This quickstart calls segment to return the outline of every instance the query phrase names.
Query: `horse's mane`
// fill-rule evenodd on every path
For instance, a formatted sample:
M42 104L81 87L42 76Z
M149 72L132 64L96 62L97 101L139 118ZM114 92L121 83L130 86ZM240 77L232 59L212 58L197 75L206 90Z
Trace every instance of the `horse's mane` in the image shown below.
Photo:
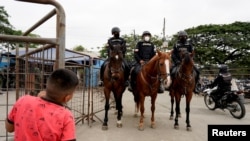
M159 55L157 54L155 54L149 61L148 63L151 63L157 61L159 59Z
M185 55L184 58L184 63L188 63L188 62L192 61L192 58L188 52L183 55Z

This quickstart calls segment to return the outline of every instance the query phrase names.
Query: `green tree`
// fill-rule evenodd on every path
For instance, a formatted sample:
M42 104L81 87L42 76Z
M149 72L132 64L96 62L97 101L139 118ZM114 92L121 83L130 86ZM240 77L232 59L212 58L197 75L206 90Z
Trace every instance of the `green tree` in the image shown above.
M235 22L231 24L227 24L217 25L218 24L202 25L187 29L186 30L196 51L195 62L201 65L222 64L228 64L232 66L250 67L250 22ZM173 36L175 37L170 41L171 46L176 40L177 34Z
M86 50L82 45L77 45L79 46L76 46L72 49L75 51L77 51L82 52Z
M0 6L0 34L11 35L21 35L24 33L20 30L15 30L15 29L11 24L8 19L10 18L10 16L4 8L3 6ZM11 42L1 42L0 45L6 48L14 49L16 45L15 43ZM29 44L29 47L32 48L36 48L39 46L36 44ZM40 37L39 35L35 34L30 34L27 36L34 37ZM19 47L24 47L21 43Z

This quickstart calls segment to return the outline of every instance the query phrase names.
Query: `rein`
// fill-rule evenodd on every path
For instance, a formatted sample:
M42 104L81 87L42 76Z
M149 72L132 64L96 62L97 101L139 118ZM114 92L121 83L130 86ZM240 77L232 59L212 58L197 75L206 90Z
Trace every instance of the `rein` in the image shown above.
M178 77L185 82L184 83L183 86L184 84L184 94L182 95L186 95L187 93L187 87L191 85L192 84L192 80L194 77L193 78L193 73L192 73L189 75L186 74L182 72L182 71L183 63L178 70Z
M145 67L143 67L143 66L147 64L149 62L147 62L143 64L141 72L141 76L144 82L146 82L146 86L147 84L150 88L152 92L152 86L154 86L154 85L157 81L158 80L162 82L165 78L166 80L166 77L170 75L169 73L161 73L160 70L159 63L159 59L157 62L157 68L158 66L157 71L157 75L155 76L151 76L151 75L147 73L146 75L145 72L146 71L143 71ZM153 82L149 84L149 83L145 78L145 77L149 77L150 80L153 81ZM160 77L162 76L166 76L164 78Z

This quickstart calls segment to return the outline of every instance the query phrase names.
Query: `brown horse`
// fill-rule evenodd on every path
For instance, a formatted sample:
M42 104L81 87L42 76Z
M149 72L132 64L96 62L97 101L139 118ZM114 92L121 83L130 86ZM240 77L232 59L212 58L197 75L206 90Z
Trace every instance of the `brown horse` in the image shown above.
M176 103L175 112L175 123L174 125L175 129L179 129L178 118L180 115L180 105L181 97L184 96L186 97L186 126L188 131L191 131L190 118L189 120L190 110L190 103L193 95L193 91L195 87L195 80L193 72L194 65L193 58L194 52L190 53L189 52L185 52L181 54L180 54L182 61L179 68L178 68L175 76L172 80L172 83L170 88L171 106L171 111L170 120L173 116L173 109L174 99Z
M123 66L123 55L122 51L125 46L117 45L112 45L114 46L110 46L110 56L108 64L105 66L103 78L104 86L105 101L106 99L105 106L105 115L103 124L102 128L103 130L107 130L108 128L108 111L110 108L109 99L110 101L110 93L112 92L114 96L116 104L117 116L117 127L120 128L122 127L122 123L121 119L122 115L122 97L126 87L125 84L125 70Z
M170 54L171 53L168 53L157 51L157 53L150 61L143 65L136 77L136 85L134 89L133 90L134 100L136 104L136 110L135 117L139 111L139 108L141 114L138 129L140 130L144 130L144 120L143 122L144 114L144 109L145 111L144 105L145 97L150 95L151 99L151 110L152 114L151 119L151 127L155 129L155 121L154 117L155 107L155 103L157 96L158 89L160 84L160 80L164 80L169 76Z

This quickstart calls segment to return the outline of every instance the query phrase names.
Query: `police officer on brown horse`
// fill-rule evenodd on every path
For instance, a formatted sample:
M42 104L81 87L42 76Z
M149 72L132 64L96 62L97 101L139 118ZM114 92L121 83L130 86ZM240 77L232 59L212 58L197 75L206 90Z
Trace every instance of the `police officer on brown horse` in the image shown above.
M178 40L176 44L174 45L171 57L173 65L173 67L171 69L171 75L172 79L174 78L178 68L180 65L181 61L180 52L186 51L192 53L194 49L193 48L192 44L188 41L187 42L188 34L184 31L179 31L178 34ZM194 91L195 93L199 93L199 91L197 87L197 83L199 82L199 75L200 73L198 69L194 66L195 75L195 79L196 87Z
M129 67L126 60L125 61L126 45L126 41L121 37L120 36L120 31L121 31L119 27L113 27L111 30L111 35L112 33L113 37L109 38L107 44L106 49L107 47L107 51L108 57L104 62L101 67L100 72L100 77L101 81L99 82L99 86L102 86L103 84L103 75L105 67L109 61L110 50L110 46L113 45L119 44L124 47L122 51L124 60L123 61L123 67L125 70L125 77L126 81L127 81L125 85L127 86L128 84L128 80L130 68Z
M156 53L155 49L155 45L151 42L151 33L148 31L144 31L142 35L142 40L138 42L134 51L134 57L136 61L136 65L131 69L131 73L130 84L128 88L129 91L133 91L133 88L135 85L136 76L140 70L142 65L143 65L153 57L154 57ZM164 88L162 82L158 91L158 93L164 93Z

